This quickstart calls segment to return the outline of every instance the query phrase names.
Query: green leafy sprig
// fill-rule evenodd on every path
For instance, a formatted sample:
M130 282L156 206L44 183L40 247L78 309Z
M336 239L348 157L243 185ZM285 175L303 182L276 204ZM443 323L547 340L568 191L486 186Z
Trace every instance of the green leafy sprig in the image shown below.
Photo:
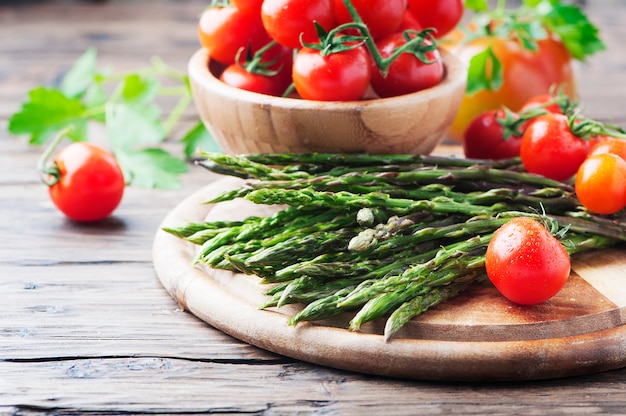
M184 146L184 158L174 156L163 148L163 144L192 102L191 92L187 75L176 71L155 57L150 67L128 73L116 74L109 70L99 70L97 66L97 52L95 48L90 48L75 61L58 86L37 86L28 92L28 97L19 110L9 119L8 130L15 135L28 135L30 144L40 146L49 142L60 131L69 127L67 137L74 141L89 141L89 123L104 124L109 145L124 172L127 182L140 187L170 189L180 186L179 175L187 171L187 164L183 158L190 159L198 147L218 149L203 124L198 122L180 138ZM164 115L156 99L164 96L178 97L178 101L169 114Z
M599 30L588 18L578 6L570 4L562 4L560 0L523 0L520 7L513 9L506 8L506 0L498 0L496 7L491 10L487 0L466 0L465 8L474 12L471 23L474 29L466 29L465 43L480 37L515 39L527 50L534 51L538 49L537 41L547 38L550 31L558 36L574 59L583 61L589 56L604 50L605 46L599 36ZM474 56L470 61L468 71L467 94L473 94L482 90L494 91L499 89L503 82L503 65L489 43L486 48Z

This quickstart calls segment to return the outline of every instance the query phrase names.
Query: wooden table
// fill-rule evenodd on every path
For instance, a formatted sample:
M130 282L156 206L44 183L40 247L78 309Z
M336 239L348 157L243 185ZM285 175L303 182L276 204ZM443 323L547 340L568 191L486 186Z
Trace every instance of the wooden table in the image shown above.
M181 310L160 284L154 272L151 256L152 240L164 216L185 197L216 178L198 168L184 176L182 189L170 191L129 188L115 216L98 224L82 225L68 221L53 207L34 167L41 150L5 132L8 119L24 100L27 90L39 84L54 82L89 45L97 46L102 64L122 70L140 68L155 54L182 71L197 45L195 26L198 15L208 2L195 0L176 1L157 0L129 2L0 2L0 276L0 414L103 414L126 413L166 414L233 413L262 414L380 414L626 414L626 369L575 378L503 384L420 382L363 375L316 366L275 355L237 341ZM626 73L622 56L626 7L620 2L605 1L588 4L588 13L602 28L608 50L580 66L580 92L588 115L625 126ZM181 153L180 144L172 142L170 148Z

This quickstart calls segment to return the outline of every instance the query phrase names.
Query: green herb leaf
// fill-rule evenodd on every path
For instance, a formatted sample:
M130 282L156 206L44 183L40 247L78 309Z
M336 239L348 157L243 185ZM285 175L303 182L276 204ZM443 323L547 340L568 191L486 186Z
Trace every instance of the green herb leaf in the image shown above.
M175 189L180 188L180 181L177 175L188 172L187 164L164 150L159 148L147 148L138 150L123 149L114 153L125 175L127 182L139 187L148 188Z
M94 47L90 48L77 59L63 79L61 83L60 91L64 93L67 97L74 98L78 98L83 95L93 81L96 76L97 51Z
M472 10L478 12L484 12L488 10L489 9L488 0L465 0L465 8L469 10Z
M159 82L151 78L143 78L137 74L131 74L125 77L118 91L114 96L119 96L119 99L111 99L106 106L106 125L110 142L114 150L135 148L141 145L153 145L165 140L165 134L160 117L161 113L160 109L153 101L158 91Z
M59 88L37 87L29 92L28 99L10 119L8 129L13 135L30 135L30 144L41 145L48 141L59 131L71 125L70 139L77 141L88 140L87 123L95 121L105 125L110 147L116 155L129 183L142 187L175 188L179 186L178 176L188 170L184 160L175 157L164 150L154 147L166 140L166 132L179 120L185 109L192 102L187 76L163 64L160 60L154 59L152 67L128 74L111 74L110 70L98 70L96 48L88 48L73 64L62 80ZM199 128L193 130L184 137L185 151L192 152L198 147L216 148L210 146L212 139L201 124ZM179 104L171 113L164 124L160 108L155 99L164 94L181 96ZM162 88L160 81L161 77L180 83L180 87ZM105 86L112 82L118 83L109 95Z
M491 91L499 90L503 82L503 71L501 62L495 54L490 46L481 52L472 57L469 65L466 92L470 95L484 89Z
M184 145L184 151L186 158L191 159L198 148L208 152L217 152L222 153L223 151L219 146L201 121L200 121L182 137L181 141Z
M149 77L141 77L141 74L133 73L135 74L130 74L125 77L122 83L121 90L121 95L124 102L135 105L145 105L156 98L160 84L156 79Z
M140 107L134 106L124 103L113 103L107 105L106 116L106 124L109 141L112 147L116 151L123 149L133 149L140 145L144 145L148 144L153 145L164 140L164 132L159 118L155 116L155 107L151 106L147 107Z
M537 5L537 9L542 17L543 24L559 36L573 57L578 60L585 60L586 57L605 49L605 45L599 37L599 29L591 23L585 14L578 7L574 5L552 4L551 2L544 0Z
M84 105L89 111L91 119L103 123L105 122L105 111L104 111L107 100L107 95L101 82L97 81L89 86L82 96L81 99Z
M30 144L40 145L48 141L55 133L67 126L74 125L73 129L69 136L73 141L82 141L87 139L87 120L84 114L85 108L80 100L68 97L58 90L41 86L36 88L29 92L27 101L22 105L21 109L10 118L8 128L11 133L17 135L30 135Z
M512 25L510 29L515 35L517 39L521 42L523 47L526 49L534 52L538 50L537 40L545 39L548 35L541 22L540 21L522 22L515 21Z

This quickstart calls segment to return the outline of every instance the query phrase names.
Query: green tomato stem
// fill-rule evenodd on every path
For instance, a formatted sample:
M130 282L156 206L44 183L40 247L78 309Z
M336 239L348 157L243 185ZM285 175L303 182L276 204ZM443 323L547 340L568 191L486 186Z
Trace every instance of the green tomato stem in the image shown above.
M62 141L75 128L72 126L68 126L62 130L54 137L52 141L39 158L37 162L37 168L40 179L46 186L52 186L60 180L60 174L58 166L53 163L49 163L50 158Z
M192 99L190 95L183 95L180 99L163 124L165 135L168 135L174 126L179 120L182 116L185 111L192 102Z
M379 51L373 38L369 30L350 0L343 0L344 3L354 23L348 23L340 26L332 30L328 35L337 33L348 28L356 28L361 33L364 42L375 64L383 76L386 76L390 66L396 58L405 52L413 53L419 57L417 52L414 51L415 46L422 45L426 37L429 37L433 44L433 48L436 48L437 44L435 40L430 34L433 30L427 29L421 32L411 31L405 31L405 35L407 42L403 45L395 49L393 53L388 57L384 58ZM418 34L412 39L410 39L407 33L413 33Z

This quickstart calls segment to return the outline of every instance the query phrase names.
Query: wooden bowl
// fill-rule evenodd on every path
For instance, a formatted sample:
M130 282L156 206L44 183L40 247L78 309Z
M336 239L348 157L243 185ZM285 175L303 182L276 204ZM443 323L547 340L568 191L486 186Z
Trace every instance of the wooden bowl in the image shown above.
M366 152L378 154L404 153L415 154L429 154L445 136L459 108L465 88L466 70L463 64L449 52L441 51L446 71L442 82L435 87L415 93L389 98L376 98L346 102L327 102L269 96L238 89L222 83L218 78L221 68L216 62L210 62L206 49L200 49L189 60L188 69L194 101L201 118L223 151L232 154L246 153L315 152Z

